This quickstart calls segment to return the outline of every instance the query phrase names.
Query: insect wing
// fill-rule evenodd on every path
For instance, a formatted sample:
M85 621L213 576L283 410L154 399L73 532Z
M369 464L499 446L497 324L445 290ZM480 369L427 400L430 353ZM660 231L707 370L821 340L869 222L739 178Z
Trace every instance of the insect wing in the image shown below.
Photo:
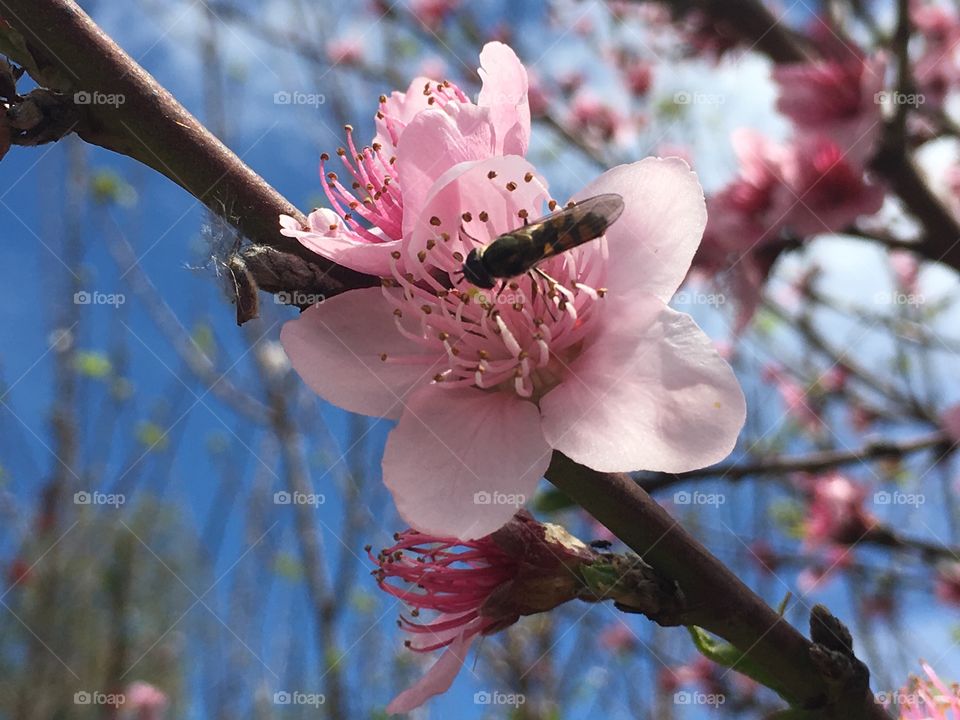
M524 228L539 251L541 260L551 257L597 238L604 234L607 229L622 213L624 206L621 196L614 194L605 194L586 199L571 207L550 215Z

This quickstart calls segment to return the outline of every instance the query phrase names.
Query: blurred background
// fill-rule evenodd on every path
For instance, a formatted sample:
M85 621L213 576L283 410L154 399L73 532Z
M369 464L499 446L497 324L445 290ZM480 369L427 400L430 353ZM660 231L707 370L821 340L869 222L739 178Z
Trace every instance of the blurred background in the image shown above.
M263 298L262 317L238 329L219 262L238 239L192 197L150 169L72 138L42 147L12 149L0 165L0 269L5 295L0 307L0 717L22 720L65 718L373 718L434 659L406 651L396 620L403 606L377 589L364 546L387 547L402 526L380 481L379 462L390 421L351 416L318 400L292 372L278 342L279 329L296 311ZM727 469L690 480L644 477L661 501L754 589L803 629L812 604L822 602L849 624L878 691L899 688L925 657L945 679L960 678L960 574L955 462L944 450L939 415L959 399L957 273L936 263L910 262L883 245L848 233L811 233L780 254L747 321L722 273L695 271L673 304L696 318L734 365L748 395L749 421ZM655 3L628 2L403 0L399 2L102 0L80 3L112 37L267 181L303 210L325 205L318 174L319 155L342 145L347 122L362 142L372 138L378 95L404 89L416 75L450 79L475 98L479 49L489 38L508 42L528 66L534 124L531 158L563 198L612 165L655 154L686 157L711 195L723 189L739 171L730 135L746 126L778 142L790 136L767 59L692 18L673 23ZM415 712L421 718L634 718L761 717L778 704L774 694L697 656L686 634L601 605L580 604L530 618L480 643L450 692ZM887 4L798 2L773 7L784 24L805 33L836 11L864 48L888 31L894 18ZM561 523L585 540L610 539L604 530L546 486L530 507L539 519ZM931 183L940 184L957 162L956 140L945 132L920 150ZM896 531L899 542L856 543L837 527L860 512ZM768 462L779 457L822 458L833 452L835 461L771 472ZM873 222L884 229L910 225L890 198ZM522 695L522 705L491 706L483 693ZM896 447L865 460L859 451L879 439ZM119 709L103 701L111 693L128 697Z

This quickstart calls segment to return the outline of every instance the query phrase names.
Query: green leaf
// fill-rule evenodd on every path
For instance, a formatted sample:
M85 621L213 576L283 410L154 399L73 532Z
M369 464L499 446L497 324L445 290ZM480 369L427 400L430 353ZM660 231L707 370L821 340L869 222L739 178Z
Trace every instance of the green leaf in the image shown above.
M687 629L697 649L707 658L725 667L733 669L738 672L751 678L776 692L786 700L786 695L776 679L769 674L766 669L754 662L747 653L742 652L734 646L724 641L715 638L706 631L696 626L688 626Z
M533 505L535 510L544 513L553 513L575 507L575 503L566 495L560 491L555 489L549 489L535 495Z

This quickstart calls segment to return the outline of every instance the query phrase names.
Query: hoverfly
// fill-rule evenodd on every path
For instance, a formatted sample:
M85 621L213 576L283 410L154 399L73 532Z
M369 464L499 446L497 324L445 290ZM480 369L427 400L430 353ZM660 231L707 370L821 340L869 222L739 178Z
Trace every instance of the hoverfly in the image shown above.
M467 280L479 288L492 289L498 281L512 278L537 269L537 265L546 259L602 236L621 214L625 204L619 194L607 193L589 198L516 229L500 235L487 245L470 251L463 264L462 273Z

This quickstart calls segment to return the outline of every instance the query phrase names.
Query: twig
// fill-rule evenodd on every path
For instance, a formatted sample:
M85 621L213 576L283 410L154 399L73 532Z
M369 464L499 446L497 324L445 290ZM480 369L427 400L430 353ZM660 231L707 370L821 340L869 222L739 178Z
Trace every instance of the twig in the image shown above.
M819 472L839 467L883 459L898 459L914 453L932 449L948 450L951 443L942 431L902 441L878 440L856 449L843 451L833 450L815 452L799 456L782 456L751 463L725 463L681 474L652 476L644 475L637 477L638 484L647 492L655 492L677 484L697 480L722 479L736 482L749 477L776 475L786 475L796 472Z

